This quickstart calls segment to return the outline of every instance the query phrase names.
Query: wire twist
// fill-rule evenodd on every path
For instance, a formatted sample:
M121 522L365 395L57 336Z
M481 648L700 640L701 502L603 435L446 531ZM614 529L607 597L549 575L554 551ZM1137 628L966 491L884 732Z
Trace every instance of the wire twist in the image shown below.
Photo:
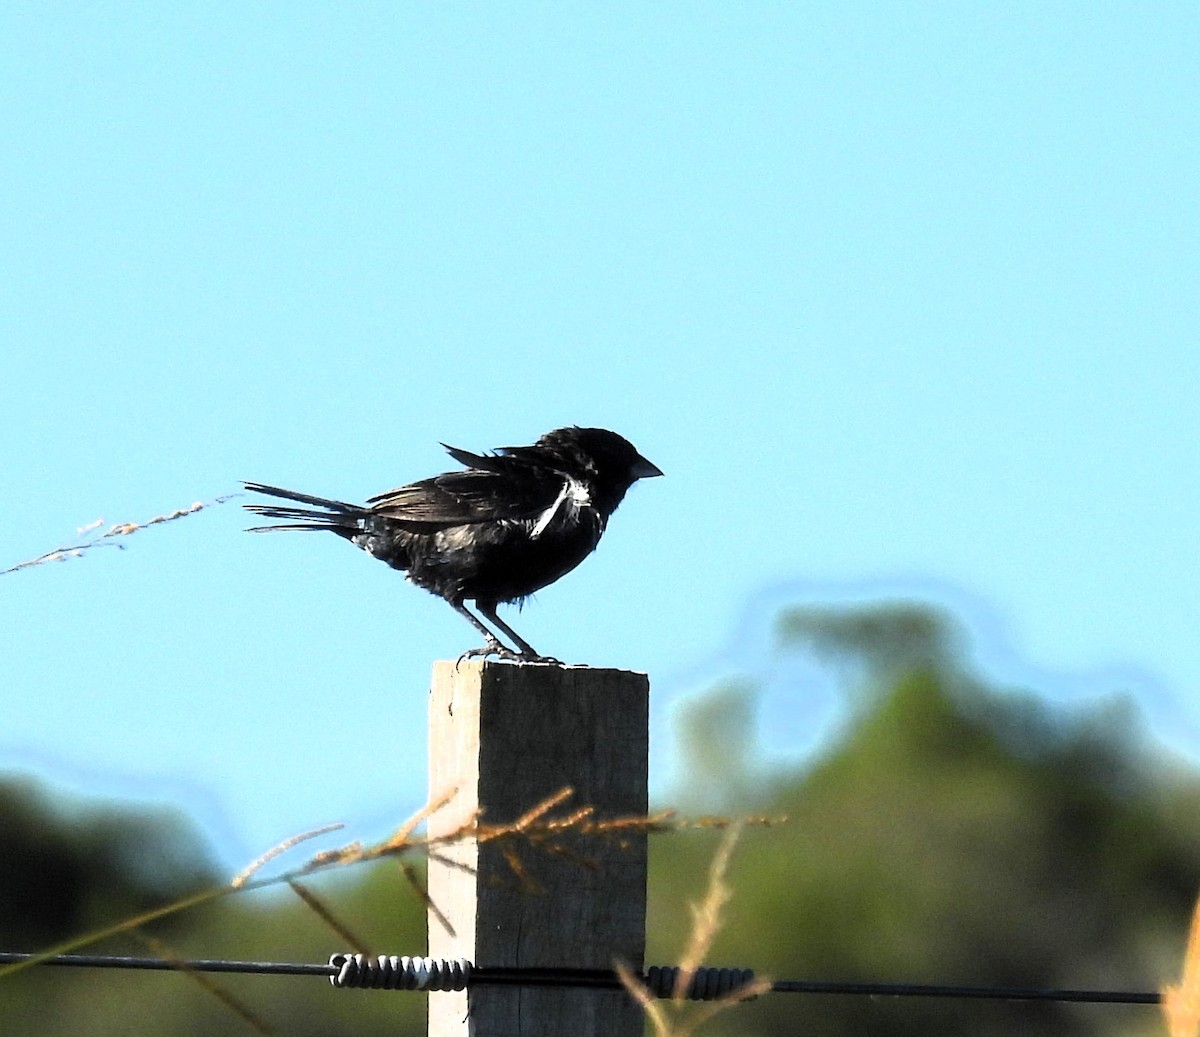
M745 987L755 979L753 970L732 968L700 967L695 970L682 996L690 1000L717 1000ZM656 997L662 999L673 999L682 969L677 966L653 966L647 969L644 981L648 990Z
M449 960L425 957L391 956L370 957L362 954L334 953L328 963L339 971L329 977L331 984L339 988L375 988L426 991L461 991L469 984L472 965L467 959Z
M471 985L473 966L468 959L447 960L424 957L394 956L371 957L363 954L335 953L329 959L329 966L337 971L328 977L333 987L437 991L462 990ZM729 968L699 967L693 973L681 997L691 1000L716 1000L727 996L751 983L754 978L754 970ZM669 999L674 997L682 969L677 966L655 966L648 969L643 979L647 988L655 998ZM487 983L486 968L477 977Z

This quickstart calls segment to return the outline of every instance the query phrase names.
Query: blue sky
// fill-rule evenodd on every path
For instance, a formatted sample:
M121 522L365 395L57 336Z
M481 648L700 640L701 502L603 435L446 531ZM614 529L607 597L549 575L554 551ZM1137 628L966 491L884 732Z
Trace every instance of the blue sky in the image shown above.
M1200 512L1198 11L1193 4L520 4L127 4L9 5L0 13L1 381L5 413L0 568L60 545L91 520L136 521L232 491L249 478L355 500L452 466L438 442L476 449L528 441L559 424L605 425L625 434L668 475L633 488L594 559L531 602L515 622L533 645L567 660L648 670L655 696L654 771L667 783L672 706L728 674L766 672L769 619L781 605L916 596L950 605L965 618L988 672L1066 698L1130 691L1170 745L1200 755L1197 529ZM4 576L0 769L37 774L80 791L176 803L198 816L235 866L285 836L336 818L369 835L424 799L424 707L430 664L472 645L476 636L449 608L331 536L252 538L234 501L69 562ZM808 747L831 707L818 689L794 685L768 697L772 752Z

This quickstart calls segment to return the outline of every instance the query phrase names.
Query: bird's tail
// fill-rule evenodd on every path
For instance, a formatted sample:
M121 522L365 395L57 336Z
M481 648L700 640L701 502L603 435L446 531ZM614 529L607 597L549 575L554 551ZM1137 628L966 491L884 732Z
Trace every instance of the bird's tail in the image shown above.
M367 512L362 506L306 494L260 483L245 482L246 490L313 506L305 508L288 506L248 504L244 506L247 511L268 518L286 520L284 524L251 527L250 532L265 532L285 530L326 530L350 538L362 532L362 520Z

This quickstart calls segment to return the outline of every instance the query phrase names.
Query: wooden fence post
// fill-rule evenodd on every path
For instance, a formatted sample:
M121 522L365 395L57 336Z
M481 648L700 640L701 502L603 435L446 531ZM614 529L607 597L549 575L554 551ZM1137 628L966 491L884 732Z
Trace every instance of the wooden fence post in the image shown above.
M591 806L599 819L647 814L648 682L644 674L618 670L470 661L435 663L429 713L429 769L431 798L457 788L456 796L429 820L430 836L452 832L482 808L484 823L512 822L564 787L575 789L568 807ZM437 958L467 958L480 967L540 967L611 968L616 957L640 972L644 956L647 858L645 832L627 832L620 847L612 839L572 837L567 856L512 842L522 869L539 888L532 891L506 859L501 845L464 840L429 861L429 956ZM429 1037L642 1037L645 1018L625 991L492 985L460 993L429 993ZM453 933L436 917L437 910L445 916Z

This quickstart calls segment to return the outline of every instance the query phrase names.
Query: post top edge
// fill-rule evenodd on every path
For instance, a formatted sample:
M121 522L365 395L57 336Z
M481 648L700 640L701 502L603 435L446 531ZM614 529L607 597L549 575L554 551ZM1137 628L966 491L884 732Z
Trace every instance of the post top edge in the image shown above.
M484 672L488 670L527 670L537 672L553 671L568 672L611 673L629 674L644 677L648 675L645 671L612 667L596 667L585 664L566 664L554 662L528 662L504 660L482 659L455 660L441 659L433 663L434 672L443 672L448 669L457 673Z

